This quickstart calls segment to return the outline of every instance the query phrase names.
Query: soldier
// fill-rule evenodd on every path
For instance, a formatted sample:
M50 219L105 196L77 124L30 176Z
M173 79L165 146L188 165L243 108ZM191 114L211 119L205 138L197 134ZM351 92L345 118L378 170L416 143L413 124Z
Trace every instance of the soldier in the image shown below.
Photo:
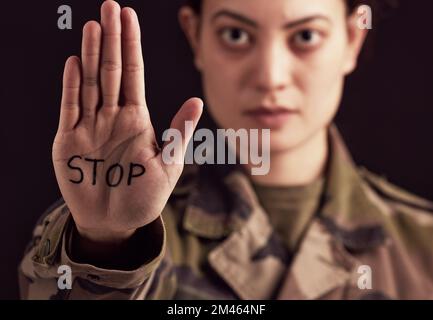
M45 213L34 230L33 238L20 265L20 285L22 298L31 299L380 299L433 299L433 204L398 188L381 177L355 166L333 122L341 98L345 76L354 71L367 31L357 27L357 1L333 0L196 0L184 5L179 11L179 20L194 53L194 63L202 75L206 104L218 128L271 129L270 149L271 165L268 175L249 175L250 165L189 165L164 163L155 137L145 99L143 64L137 15L131 8L122 8L114 1L103 2L100 22L88 22L83 29L82 57L69 57L65 66L60 121L53 147L53 160L57 179L63 198ZM172 121L171 128L180 130L182 137L176 156L182 158L193 133L183 130L186 120L196 125L202 113L203 101L193 98L184 103ZM130 183L112 183L116 175L105 175L107 164L118 164L126 169L131 163L144 166ZM58 286L58 267L68 265L72 273L71 289ZM69 160L76 156L83 160L80 166ZM104 175L98 175L98 164L103 166Z

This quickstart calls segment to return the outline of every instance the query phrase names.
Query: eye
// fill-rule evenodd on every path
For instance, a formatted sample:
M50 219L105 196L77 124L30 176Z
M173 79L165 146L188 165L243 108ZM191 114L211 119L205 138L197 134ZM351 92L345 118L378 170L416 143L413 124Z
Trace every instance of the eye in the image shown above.
M298 48L302 50L307 50L315 47L319 45L322 39L322 35L318 32L313 30L307 29L301 31L296 34L295 35L292 41L294 45Z
M251 38L249 34L245 31L241 29L237 28L225 28L220 31L220 35L223 41L230 46L235 47L242 47L246 46L251 42Z

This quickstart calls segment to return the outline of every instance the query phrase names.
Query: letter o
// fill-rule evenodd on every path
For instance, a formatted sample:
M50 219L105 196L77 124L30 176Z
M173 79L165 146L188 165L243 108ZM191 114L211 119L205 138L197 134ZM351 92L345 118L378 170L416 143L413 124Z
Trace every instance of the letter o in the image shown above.
M109 167L106 174L106 182L109 187L114 187L118 186L121 182L123 177L123 167L119 164L118 163ZM117 183L113 183L110 182L110 175L113 170L116 170L116 168L120 168L120 174ZM113 182L114 182L114 172L112 176L113 178Z

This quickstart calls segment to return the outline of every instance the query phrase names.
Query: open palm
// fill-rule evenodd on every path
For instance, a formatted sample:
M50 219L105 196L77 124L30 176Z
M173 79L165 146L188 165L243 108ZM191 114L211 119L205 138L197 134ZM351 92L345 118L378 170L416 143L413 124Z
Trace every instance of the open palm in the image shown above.
M120 8L115 1L105 1L101 8L101 24L94 21L88 22L83 28L82 55L81 60L77 57L70 57L65 64L62 99L59 126L53 145L53 159L56 176L62 194L72 214L78 230L84 233L104 237L119 234L126 234L155 220L161 213L183 169L183 163L167 164L162 160L162 154L156 140L145 99L144 67L141 49L140 30L137 16L131 8ZM202 111L201 99L193 98L184 103L172 121L171 128L180 130L183 138L181 152L175 156L183 158L186 146L192 134L184 131L184 121L193 121L196 126Z

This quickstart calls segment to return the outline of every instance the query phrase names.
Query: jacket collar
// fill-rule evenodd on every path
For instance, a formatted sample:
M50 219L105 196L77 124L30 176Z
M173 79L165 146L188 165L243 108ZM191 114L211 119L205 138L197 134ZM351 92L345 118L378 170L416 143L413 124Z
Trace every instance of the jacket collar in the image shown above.
M329 136L330 149L327 172L327 181L323 197L323 205L320 212L323 223L329 230L344 246L350 250L360 251L369 249L383 243L385 236L382 227L383 208L381 208L375 198L375 195L360 175L356 166L346 147L340 134L335 125L330 127Z

